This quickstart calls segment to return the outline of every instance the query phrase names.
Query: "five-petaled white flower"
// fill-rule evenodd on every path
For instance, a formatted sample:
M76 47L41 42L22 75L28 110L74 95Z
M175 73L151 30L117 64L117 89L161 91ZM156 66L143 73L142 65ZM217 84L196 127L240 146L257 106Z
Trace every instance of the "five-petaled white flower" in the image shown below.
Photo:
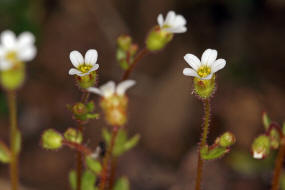
M104 97L104 98L108 98L114 96L112 95L124 96L126 90L136 84L134 80L126 80L121 82L116 86L114 81L110 81L100 87L101 88L89 87L87 90L90 92L95 93Z
M99 64L96 64L98 56L98 54L96 50L95 49L91 49L87 51L84 58L83 57L81 53L77 51L74 51L70 52L70 59L75 68L71 68L69 71L69 75L74 75L83 76L88 75L93 71L97 70L99 68Z
M217 51L212 49L208 49L206 50L205 50L202 56L201 61L195 55L191 54L186 54L184 57L185 61L193 68L186 68L183 70L183 74L187 76L191 76L196 77L202 80L207 80L211 79L214 73L220 70L225 67L226 63L225 59L220 59L216 60L217 56Z
M157 18L157 21L161 29L167 32L172 33L183 33L187 31L186 24L186 19L181 15L175 15L177 14L173 11L169 11L165 19L165 21L162 14L159 14Z
M11 69L14 65L14 64L18 62L22 62L31 61L36 56L37 50L34 44L35 42L35 38L33 34L29 32L24 32L19 35L17 39L15 33L9 30L4 30L0 35L1 44L0 45L0 70L7 70Z

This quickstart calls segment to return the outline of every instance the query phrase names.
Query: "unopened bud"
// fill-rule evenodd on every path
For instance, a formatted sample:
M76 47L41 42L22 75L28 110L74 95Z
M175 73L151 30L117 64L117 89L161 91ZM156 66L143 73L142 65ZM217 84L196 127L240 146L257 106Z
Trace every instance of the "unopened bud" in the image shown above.
M117 43L119 47L120 48L125 51L128 51L129 47L130 48L132 40L130 36L128 35L122 35L118 37L117 42Z
M264 158L269 154L270 150L270 140L268 136L264 135L261 135L255 139L252 145L252 149L253 157L256 159L260 159Z
M230 132L228 132L224 133L221 137L220 135L219 141L219 145L222 147L225 147L226 148L233 145L235 143L236 139L234 135Z
M64 138L69 141L74 142L80 144L82 142L83 138L82 133L79 131L73 128L70 128L66 130L64 134Z
M44 132L42 136L42 144L43 148L50 149L52 150L60 148L62 146L62 142L63 138L61 134L58 132L52 129L49 129L45 131Z
M72 109L73 113L77 116L81 116L85 114L87 114L88 110L86 106L82 103L75 103L77 104L73 105Z
M262 121L265 128L266 129L268 129L270 125L271 121L271 120L266 112L263 112L262 115Z

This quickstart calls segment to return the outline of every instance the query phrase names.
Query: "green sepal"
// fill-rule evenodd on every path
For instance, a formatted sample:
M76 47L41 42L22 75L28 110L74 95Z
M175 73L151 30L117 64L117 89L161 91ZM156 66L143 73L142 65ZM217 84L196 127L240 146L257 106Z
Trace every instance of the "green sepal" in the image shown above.
M81 132L79 130L72 128L68 128L64 133L64 138L69 141L76 143L81 144L83 140L83 136Z
M82 176L81 189L82 190L93 190L95 189L96 177L91 171L87 170L85 170Z
M1 140L0 142L0 162L5 163L9 163L11 160L11 153L9 149L6 144L4 144Z
M140 139L140 135L138 134L137 134L134 136L124 144L124 148L126 152L127 151L131 149L137 145Z
M101 163L97 160L95 160L90 157L86 157L86 164L90 170L97 174L101 174L100 173L102 169Z
M146 46L149 51L157 51L163 49L172 39L173 38L173 34L166 32L158 27L154 27L149 34L146 40Z
M200 98L205 99L210 98L213 94L215 91L215 86L216 88L215 81L215 75L213 75L213 77L211 79L207 80L202 80L196 77L194 79L194 91Z
M271 123L271 119L270 118L266 112L263 112L262 117L262 122L264 126L264 127L266 131L269 127Z
M99 117L100 115L96 113L91 113L93 114L89 113L87 114L86 115L86 119L99 119Z
M15 67L6 71L1 71L0 74L0 81L2 86L7 90L15 90L21 87L24 82L25 78L25 64L21 62L17 62Z
M229 152L229 149L224 147L220 147L218 146L210 150L209 149L207 145L203 147L202 147L200 151L201 158L204 160L210 160L217 159L222 157L227 153Z
M92 71L89 75L81 76L76 76L78 86L83 89L86 89L95 85L96 81L96 77L97 77L96 71Z
M116 182L114 187L113 190L128 190L130 189L130 185L128 179L126 177L123 177L119 178Z
M69 173L69 183L72 190L76 190L76 186L77 182L76 183L77 178L76 171L75 170L71 170Z

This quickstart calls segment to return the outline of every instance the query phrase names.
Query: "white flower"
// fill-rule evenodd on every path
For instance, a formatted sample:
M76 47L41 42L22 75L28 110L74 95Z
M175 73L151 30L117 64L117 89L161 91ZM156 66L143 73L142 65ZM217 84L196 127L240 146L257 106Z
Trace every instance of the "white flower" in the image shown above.
M100 65L96 64L98 56L98 54L96 50L94 49L89 49L86 53L84 59L81 53L77 51L74 51L70 52L70 56L69 56L72 63L75 68L71 68L69 71L69 75L74 75L83 76L88 75L93 71L97 70L100 67L98 66Z
M262 152L258 152L254 151L253 153L253 157L256 159L262 159L264 155L263 154Z
M135 81L133 80L125 80L117 85L117 88L114 81L110 81L100 87L101 88L89 87L87 90L90 92L103 96L104 98L108 98L114 95L123 96L128 88L133 87L131 86L135 85Z
M177 14L173 11L169 11L164 21L163 16L162 14L158 14L157 21L161 29L167 32L172 33L183 33L187 31L186 24L186 19L181 15L175 15Z
M225 67L226 63L225 59L220 59L216 60L217 56L217 51L212 49L208 49L206 50L205 50L202 56L201 61L195 55L191 54L186 54L184 57L185 61L193 68L186 68L183 70L183 74L187 76L191 76L199 78L203 80L207 80L211 79L214 73L220 70Z
M15 33L9 30L5 30L7 31L3 31L0 35L0 70L7 70L13 67L14 63L21 61L22 62L31 61L36 56L37 50L34 44L35 42L35 38L33 34L29 32L24 32L19 35L17 39Z

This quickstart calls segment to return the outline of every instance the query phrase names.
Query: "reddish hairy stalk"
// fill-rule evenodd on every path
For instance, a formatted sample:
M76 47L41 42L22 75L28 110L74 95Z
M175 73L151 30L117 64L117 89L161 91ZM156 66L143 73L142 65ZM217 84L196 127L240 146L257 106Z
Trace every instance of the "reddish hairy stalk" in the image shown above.
M150 52L145 48L143 48L136 56L133 61L130 65L128 69L127 69L123 75L122 79L120 80L123 81L129 78L129 76L138 62L145 56Z
M115 181L115 177L117 166L117 158L115 157L113 157L111 163L111 171L109 185L110 189L112 189Z
M272 181L272 186L271 190L277 190L279 189L280 173L281 175L282 166L284 161L285 151L285 138L282 132L281 128L278 124L274 123L272 123L269 127L266 133L268 135L269 135L271 130L274 129L276 129L278 132L280 136L280 145L278 154L275 162L275 166L274 173Z
M86 156L88 156L92 154L93 153L92 150L91 150L87 147L81 144L65 140L63 140L62 143L67 146L71 148L75 149L79 152L80 152Z
M209 99L205 99L203 102L204 106L204 115L205 113L204 119L203 130L201 138L201 141L199 146L198 157L197 172L195 186L195 190L200 190L201 188L201 184L203 168L203 161L201 157L200 152L201 148L206 145L207 141L207 137L209 128L210 112L210 101Z
M16 98L16 92L14 91L8 91L8 101L10 113L10 146L11 156L10 169L10 173L11 189L13 190L17 190L18 188L19 181L18 172L19 174L18 167L18 154L16 149L17 143L16 145L18 129L17 126L17 117Z
M99 190L104 190L106 186L108 179L108 172L110 159L112 156L113 149L115 144L115 142L118 132L118 126L114 126L113 129L111 138L109 146L107 150L106 156L104 157L103 162L103 166L101 174L100 182L99 186Z

